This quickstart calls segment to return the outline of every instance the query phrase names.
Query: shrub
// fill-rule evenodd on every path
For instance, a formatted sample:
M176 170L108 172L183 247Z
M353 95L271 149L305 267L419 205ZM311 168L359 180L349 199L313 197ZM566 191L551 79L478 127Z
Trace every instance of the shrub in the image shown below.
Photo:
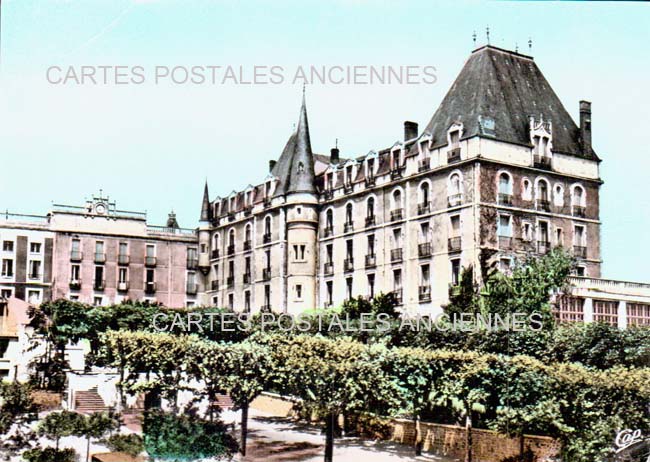
M76 453L72 448L58 449L47 447L49 448L37 448L26 451L23 454L23 459L29 462L76 462L78 458Z

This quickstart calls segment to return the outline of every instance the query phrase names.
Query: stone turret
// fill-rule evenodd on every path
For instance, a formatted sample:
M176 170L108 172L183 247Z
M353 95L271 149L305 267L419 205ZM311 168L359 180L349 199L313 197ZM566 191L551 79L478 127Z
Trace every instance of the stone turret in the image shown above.
M207 180L206 180L203 197L198 231L199 243L199 269L205 276L210 272L210 232L211 210Z

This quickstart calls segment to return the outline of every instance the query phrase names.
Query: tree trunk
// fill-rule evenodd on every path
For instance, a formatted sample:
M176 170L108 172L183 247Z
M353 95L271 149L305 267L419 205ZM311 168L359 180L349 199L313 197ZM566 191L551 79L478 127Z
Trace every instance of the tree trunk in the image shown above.
M325 453L324 462L332 462L333 460L334 431L334 421L336 417L336 412L330 412L327 417L326 426L326 436Z
M419 414L414 414L414 426L415 430L414 441L414 447L415 455L418 456L422 454L422 441L420 425L420 418Z
M247 432L247 425L248 417L249 405L250 404L246 403L241 406L241 452L242 456L246 456Z
M466 445L465 462L472 462L472 424L471 407L469 406L467 407L466 422Z
M90 446L91 440L89 436L87 439L87 447L86 458L86 462L89 462Z
M522 429L522 432L519 438L520 462L525 462L525 439L524 434Z

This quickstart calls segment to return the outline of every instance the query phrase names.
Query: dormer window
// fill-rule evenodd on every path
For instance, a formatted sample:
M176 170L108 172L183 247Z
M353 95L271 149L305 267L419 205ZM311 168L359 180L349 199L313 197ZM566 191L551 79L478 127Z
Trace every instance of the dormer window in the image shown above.
M399 169L401 166L401 154L400 150L396 150L392 152L391 164L391 168L394 170Z
M450 132L450 149L454 149L459 148L460 144L459 142L460 140L460 132L459 130L455 130Z
M334 176L333 172L328 172L325 177L325 189L328 190L333 190L334 188Z
M353 180L353 166L351 165L347 165L345 171L345 179L346 185L351 185Z
M534 117L530 117L530 139L533 146L533 163L534 167L547 169L551 169L552 143L552 125L550 121L544 121L541 115L538 122Z
M461 160L461 153L460 140L462 136L463 132L463 124L456 122L451 125L448 130L447 135L448 146L447 157L447 163L452 163L457 162Z

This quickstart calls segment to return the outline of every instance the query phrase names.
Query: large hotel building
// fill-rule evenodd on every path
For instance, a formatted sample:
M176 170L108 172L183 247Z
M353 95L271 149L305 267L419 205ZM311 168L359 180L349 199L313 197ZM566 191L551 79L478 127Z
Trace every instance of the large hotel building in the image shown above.
M277 160L270 161L268 177L226 197L211 198L206 183L198 228L181 230L172 215L165 227L149 226L143 214L119 211L104 197L93 198L83 207L56 207L42 220L23 222L7 218L0 220L0 240L2 247L1 294L37 301L64 296L96 304L113 303L128 298L147 298L170 306L217 305L252 311L269 309L295 313L317 307L338 306L347 298L393 292L405 312L439 313L464 268L472 267L479 282L486 268L496 266L505 271L526 256L543 255L556 245L568 249L577 259L574 296L559 308L559 317L566 320L604 321L623 326L650 322L650 284L600 280L601 260L599 198L600 191L599 158L592 147L591 103L580 100L577 124L571 117L531 57L487 45L474 51L429 122L421 129L415 122L405 122L400 140L385 148L341 156L336 147L327 155L313 153L304 97L297 125Z

